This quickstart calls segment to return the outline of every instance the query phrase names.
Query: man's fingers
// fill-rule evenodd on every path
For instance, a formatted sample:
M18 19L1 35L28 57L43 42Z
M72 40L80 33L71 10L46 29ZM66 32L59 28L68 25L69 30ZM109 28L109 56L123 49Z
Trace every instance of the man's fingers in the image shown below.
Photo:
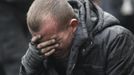
M51 55L55 52L55 49L52 49L52 50L44 54L45 57L47 57Z
M36 35L38 36L33 36L33 39L32 37L31 41L33 44L37 42L41 37L41 35Z
M50 51L50 50L54 49L60 45L58 44L54 44L56 45L53 45L43 49L41 49L41 53L43 54Z
M57 37L57 35L54 35L50 38L52 39L56 39Z
M37 45L37 48L40 49L46 47L55 43L56 41L57 40L53 39L45 42L43 42Z

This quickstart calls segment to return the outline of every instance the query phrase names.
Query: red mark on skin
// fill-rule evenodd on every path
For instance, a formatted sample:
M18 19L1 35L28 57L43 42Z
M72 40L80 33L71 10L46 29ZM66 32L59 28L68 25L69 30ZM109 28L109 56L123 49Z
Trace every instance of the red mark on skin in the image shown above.
M52 19L54 18L49 17L43 21L41 25L41 30L40 28L39 34L41 34L41 36L42 36L44 40L50 39L51 36L55 35L59 32L58 23L57 25L56 20Z

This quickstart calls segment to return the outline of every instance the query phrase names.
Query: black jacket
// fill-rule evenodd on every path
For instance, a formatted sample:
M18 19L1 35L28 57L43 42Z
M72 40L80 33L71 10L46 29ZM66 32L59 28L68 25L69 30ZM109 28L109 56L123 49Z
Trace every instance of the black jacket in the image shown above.
M80 23L75 35L69 58L66 73L66 75L133 75L134 73L134 37L130 31L120 25L118 20L111 15L105 12L100 8L98 6L87 0L69 0L68 2L71 4L75 11L77 16L80 21ZM21 68L20 75L60 75L58 71L53 67L57 65L55 65L51 64L54 62L49 62L49 60L43 60L43 58L38 55L38 51L34 46L30 45L28 50L26 54L23 56L22 60L22 64Z

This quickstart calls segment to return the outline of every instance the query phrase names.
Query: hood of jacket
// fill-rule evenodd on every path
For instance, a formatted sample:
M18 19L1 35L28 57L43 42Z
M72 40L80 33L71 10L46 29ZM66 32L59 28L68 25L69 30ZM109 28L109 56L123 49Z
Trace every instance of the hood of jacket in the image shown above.
M72 7L73 8L76 15L79 21L79 24L77 30L75 34L75 37L73 41L69 58L67 70L67 75L71 75L72 72L76 64L77 59L79 52L79 51L83 44L84 43L88 40L91 40L92 43L92 40L93 36L100 32L104 29L111 26L115 25L119 25L119 21L116 18L109 14L103 11L100 7L93 3L91 2L93 1L87 0L68 0L68 2Z
M103 30L104 29L111 26L116 25L120 25L120 22L113 16L106 12L105 12L97 5L90 0L68 0L69 4L71 5L75 12L77 17L78 17L78 18L80 22L78 29L79 27L81 31L82 30L85 36L83 37L88 37L86 36L87 34L85 32L89 31L88 32L89 35L89 33L93 32L91 33L96 33Z

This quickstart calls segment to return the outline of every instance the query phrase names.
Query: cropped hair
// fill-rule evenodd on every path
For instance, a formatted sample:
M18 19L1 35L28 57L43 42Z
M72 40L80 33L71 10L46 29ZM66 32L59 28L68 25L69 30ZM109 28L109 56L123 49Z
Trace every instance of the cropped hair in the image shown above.
M28 13L27 14L27 22L28 26L32 31L37 32L39 30L41 22L46 19L47 19L47 16L50 16L51 14L52 18L56 19L57 23L62 26L64 26L68 23L70 19L75 18L76 18L76 16L73 10L73 9L66 0L35 0L32 4L30 8L29 9Z

